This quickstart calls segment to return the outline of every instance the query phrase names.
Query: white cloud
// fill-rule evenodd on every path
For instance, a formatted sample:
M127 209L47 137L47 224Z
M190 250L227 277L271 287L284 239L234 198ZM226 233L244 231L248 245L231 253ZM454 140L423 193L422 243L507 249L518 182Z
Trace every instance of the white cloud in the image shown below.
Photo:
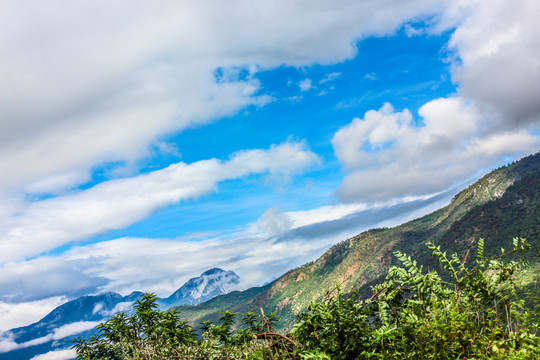
M68 291L70 284L78 279L81 275L69 273L69 267L84 267L84 276L106 278L108 282L95 288L93 292L116 291L126 294L133 290L152 291L161 296L168 296L191 277L213 267L220 267L233 270L241 276L243 287L259 285L282 273L284 268L297 266L321 254L336 238L330 240L323 238L308 242L299 239L291 240L286 243L277 243L267 233L257 234L242 231L230 234L198 239L194 241L167 239L122 238L74 248L60 255L42 258L40 263L27 262L29 266L39 269L45 265L51 274L68 271L68 278L57 282L57 287L63 287L64 291ZM25 287L24 283L15 290L16 282L25 275L16 272L14 278L2 288L5 290L22 291Z
M403 197L407 195L420 195L441 191L476 174L478 170L498 163L505 156L519 156L535 151L540 145L540 138L520 130L487 136L482 133L482 126L485 120L474 106L457 97L436 99L421 107L419 113L425 125L418 127L414 125L412 115L407 109L397 113L390 104L385 104L379 111L369 110L362 119L357 118L337 132L332 140L336 155L343 164L348 174L337 192L338 197L343 201L373 201Z
M308 79L304 79L299 82L298 85L299 86L301 91L303 92L308 91L313 88L314 88L312 85L312 80L307 78Z
M405 24L404 28L407 36L410 37L416 36L424 34L424 30L415 28L411 25L409 24Z
M3 290L0 296L1 300L6 302L5 307L9 314L12 302L32 302L36 300L52 297L65 296L71 298L90 293L97 287L102 286L107 283L106 279L101 277L86 273L85 264L78 264L73 261L68 261L56 263L48 257L37 257L26 262L8 262L3 264L1 268L2 276L0 276L0 288ZM45 302L43 309L48 308ZM25 318L23 313L21 317ZM69 282L70 286L66 286Z
M132 308L133 304L133 302L121 302L116 304L114 308L109 311L100 310L100 314L104 316L112 316L117 313L120 312L126 312Z
M365 75L364 78L368 80L377 80L377 78L375 74L376 73L369 73Z
M161 297L168 296L190 278L212 267L218 267L234 271L241 277L241 287L259 286L274 279L288 269L299 266L318 257L333 244L366 229L382 225L390 226L410 219L441 206L440 200L448 201L448 197L434 200L429 197L414 197L404 200L378 203L374 205L360 204L334 204L306 211L284 212L272 207L255 222L240 230L227 229L217 234L201 235L192 239L163 239L123 238L75 247L59 255L42 257L18 263L7 263L0 271L2 297L10 293L22 298L27 292L42 296L51 296L47 291L70 292L76 283L98 279L105 280L85 288L86 294L113 290L125 294L135 290L156 292ZM18 269L31 267L35 274L46 273L50 277L56 278L53 289L47 288L35 290L36 284L28 284L28 278L33 276ZM121 311L129 307L131 303L124 303L112 311ZM102 313L100 306L93 310Z
M37 355L31 358L30 360L67 360L72 359L76 357L76 351L73 349L64 349L66 350L61 350L51 351L44 354Z
M288 142L277 146L273 146L267 150L252 150L238 152L232 155L228 161L220 161L216 159L205 160L190 164L180 163L171 165L164 169L130 178L117 179L99 184L90 189L73 194L40 201L29 204L23 213L0 220L2 225L0 245L3 251L0 255L0 261L5 262L41 253L75 240L82 239L109 230L122 228L147 216L155 210L180 201L199 197L215 190L218 182L229 179L233 179L252 174L268 172L273 175L290 175L303 169L318 161L317 156L305 148L305 144Z
M418 112L425 124L418 128L412 123L412 115L409 111L395 112L387 104L378 111L368 111L362 120L356 119L334 135L333 144L336 154L348 173L337 194L343 201L362 200L373 200L439 191L481 171L497 165L506 157L523 155L537 150L540 145L539 137L533 135L540 122L540 40L534 34L540 32L540 24L535 16L540 10L540 2L533 0L506 1L463 1L446 2L444 9L435 20L430 31L440 31L455 28L448 46L452 53L452 79L460 86L454 97L429 101ZM411 28L406 26L406 31L411 32Z
M101 322L82 321L68 324L59 327L55 329L50 333L45 336L37 338L21 343L16 343L13 339L13 335L10 333L4 333L2 338L0 340L0 353L42 344L52 341L69 337L94 328Z
M18 326L25 325L38 321L50 312L54 308L66 302L66 297L57 296L55 297L29 302L21 302L14 304L10 303L0 302L0 317L2 320L0 323L0 333L16 327Z
M7 352L8 352L17 348L18 344L13 340L13 335L10 333L2 333L4 334L0 334L0 353Z
M0 178L0 193L26 185L49 191L33 183L44 181L58 191L84 181L90 167L105 161L133 161L147 153L149 147L158 137L231 114L250 104L261 105L269 100L268 95L256 96L261 85L250 76L256 71L286 64L296 66L342 61L353 56L356 50L354 44L358 39L371 35L390 34L410 18L434 12L438 6L436 0L416 0L403 4L392 1L342 1L329 3L324 1L275 1L271 3L236 0L231 3L190 1L175 3L164 1L145 1L134 4L129 1L67 4L59 0L45 6L42 2L29 0L22 7L19 1L2 2L0 14L0 72L0 110L2 117L0 124L0 172L11 176ZM251 75L246 78L232 77L226 69L248 68ZM229 75L219 78L215 77L215 69L223 69Z
M343 74L340 72L334 72L327 74L324 78L319 81L319 84L324 84L324 83L332 81L337 78L341 76Z
M274 206L266 211L256 223L254 224L253 229L256 232L262 232L270 235L271 236L277 236L291 230L293 224L289 216L282 211L278 206Z
M452 79L459 84L460 95L472 99L489 109L493 109L503 115L501 126L509 130L540 121L540 40L537 35L540 31L537 15L540 11L540 3L535 0L525 0L511 1L505 0L483 1L460 0L449 2L438 25L438 30L458 25L449 42L449 48L455 52L456 59L453 64Z
M125 312L131 309L133 305L133 302L122 302L116 304L113 309L109 310L103 310L104 304L102 303L97 303L92 311L92 315L99 313L101 315L105 317L111 316L119 312Z
M97 303L94 307L92 311L92 315L93 315L102 311L104 304L100 302L101 303Z
M292 223L295 228L309 225L320 222L337 220L351 214L367 209L368 205L365 203L353 203L351 204L339 204L322 206L317 208L308 210L291 212L286 213L288 218Z
M80 321L82 322L77 322L64 325L54 330L53 334L51 336L52 340L57 340L72 336L79 333L95 328L100 322L98 321Z

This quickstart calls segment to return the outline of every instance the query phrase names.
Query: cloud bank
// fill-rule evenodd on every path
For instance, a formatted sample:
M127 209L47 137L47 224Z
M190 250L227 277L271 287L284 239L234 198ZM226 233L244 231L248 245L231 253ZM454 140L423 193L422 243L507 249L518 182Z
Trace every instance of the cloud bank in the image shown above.
M101 322L97 321L92 322L88 321L84 321L80 322L70 323L52 330L52 332L45 336L21 343L14 342L9 332L1 335L0 342L0 353L29 347L46 343L51 341L58 340L72 336L91 329L97 326Z
M453 79L459 84L461 96L473 99L481 106L486 106L485 111L492 109L501 114L502 127L507 130L532 124L537 124L540 119L540 60L540 40L536 35L540 30L540 25L536 16L540 10L540 4L533 0L508 1L504 0L486 1L467 1L461 0L448 3L439 26L457 24L457 29L453 32L449 45L455 56L452 72ZM492 122L499 120L495 118Z

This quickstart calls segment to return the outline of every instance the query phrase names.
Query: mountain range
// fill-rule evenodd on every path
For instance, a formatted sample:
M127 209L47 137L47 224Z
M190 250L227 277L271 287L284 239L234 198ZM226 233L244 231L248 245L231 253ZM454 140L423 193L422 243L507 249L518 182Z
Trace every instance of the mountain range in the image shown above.
M464 258L480 238L485 239L486 256L494 255L503 247L509 247L514 237L526 238L536 249L540 248L540 153L536 153L489 173L456 195L448 205L432 213L392 228L371 229L334 245L318 259L286 273L265 286L252 288L242 291L233 291L240 279L233 272L216 269L208 270L199 277L191 279L169 297L158 300L161 308L177 307L182 318L195 325L204 320L216 321L220 311L229 310L242 314L251 311L277 312L281 320L278 324L279 330L286 331L291 327L297 315L306 310L310 302L322 300L340 284L343 292L358 291L364 297L371 296L371 286L382 281L392 265L399 265L393 253L398 250L410 255L427 268L437 270L439 265L430 254L425 242L430 241L451 253L455 252ZM112 293L82 297L62 305L37 323L9 331L12 342L29 345L0 355L0 359L29 359L35 354L68 347L69 337L63 335L79 330L78 336L88 336L97 322L110 316L117 311L126 310L142 293L135 292L125 297ZM529 275L519 280L522 287L538 292L533 286L533 281L540 273L540 264L534 251L525 256L532 261L524 273Z
M144 293L136 291L126 296L122 296L118 293L110 292L92 296L83 296L68 302L56 308L38 322L28 326L12 329L3 334L4 338L0 340L4 345L4 350L13 349L0 354L0 359L31 359L34 355L46 353L53 350L71 347L70 340L74 335L86 337L91 335L96 325L120 311L129 311L134 303ZM237 288L239 283L239 276L231 271L226 271L218 268L214 268L204 272L199 276L189 280L171 295L158 301L160 308L164 309L185 304L194 305L208 300L218 295L224 294Z

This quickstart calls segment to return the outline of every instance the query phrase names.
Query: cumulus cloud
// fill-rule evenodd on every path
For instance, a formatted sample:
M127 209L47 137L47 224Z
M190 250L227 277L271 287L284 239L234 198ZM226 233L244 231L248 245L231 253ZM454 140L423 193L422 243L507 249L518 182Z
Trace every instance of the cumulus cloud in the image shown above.
M537 150L540 145L540 138L521 130L497 134L486 137L481 130L485 118L479 113L476 107L459 97L435 99L421 107L419 113L423 121L423 126L415 126L411 112L406 109L400 112L387 103L379 111L371 110L365 113L363 119L357 118L334 134L332 142L337 157L343 164L347 174L336 195L343 201L374 201L402 197L408 195L419 195L441 191L474 175L480 169L495 164L505 156L519 156Z
M288 142L265 150L253 150L237 152L226 161L213 159L196 162L191 164L177 163L163 169L129 178L118 179L101 183L90 189L77 193L30 203L23 213L0 220L2 225L0 245L3 251L0 255L0 262L11 261L50 250L74 240L81 239L109 230L122 228L147 216L156 209L184 200L195 198L215 190L218 182L229 179L233 179L252 174L267 172L273 175L283 174L290 175L311 165L318 160L317 156L305 148L305 144Z
M288 231L292 228L292 222L289 216L282 211L278 206L274 206L265 212L257 222L253 225L253 230L257 232L258 231L266 233L272 236L276 236L284 233Z
M418 128L414 123L413 115L407 110L396 112L387 104L379 110L366 112L363 119L357 119L337 132L332 141L336 155L343 164L348 174L336 194L342 201L377 200L438 191L501 163L505 159L536 151L540 145L539 137L533 135L540 121L540 40L534 35L540 31L536 15L540 10L540 3L533 0L508 1L498 0L492 2L480 1L457 1L447 2L428 30L438 32L449 29L453 31L449 44L452 67L452 78L458 85L458 92L451 97L432 100L420 108L419 115L423 121ZM411 25L405 28L410 36Z
M298 84L299 87L302 92L304 92L314 88L312 84L312 80L310 79L302 79Z

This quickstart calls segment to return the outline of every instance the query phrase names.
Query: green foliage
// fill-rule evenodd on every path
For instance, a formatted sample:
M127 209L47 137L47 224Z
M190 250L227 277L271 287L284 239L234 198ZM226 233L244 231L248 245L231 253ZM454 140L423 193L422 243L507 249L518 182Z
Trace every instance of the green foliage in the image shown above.
M358 301L355 296L345 296L338 290L337 296L320 303L311 303L309 310L294 327L293 334L302 345L298 353L315 354L320 351L335 359L536 359L540 357L539 325L530 321L531 313L523 307L523 300L519 299L514 286L515 275L525 264L517 261L503 262L502 257L529 249L529 245L524 239L514 239L512 251L487 259L483 255L483 241L478 242L476 263L470 268L454 254L450 256L432 243L428 243L429 248L447 273L441 276L435 271L424 272L417 262L401 252L394 252L403 267L391 267L385 282L373 288L374 296L367 301Z
M530 245L523 239L515 238L510 251L501 250L499 255L488 258L484 257L484 243L481 239L477 245L475 260L469 265L455 254L450 254L428 241L427 247L445 272L441 275L435 271L427 271L409 256L398 251L393 254L402 265L391 267L383 283L372 287L372 298L361 300L358 291L345 294L338 283L335 294L329 292L323 301L311 303L307 312L300 315L290 335L276 333L275 326L278 320L276 314L265 315L262 309L260 315L250 312L243 314L238 325L236 319L237 313L230 311L221 312L218 325L206 320L201 323L201 338L197 337L192 327L181 321L173 310L161 312L157 310L157 297L148 293L135 303L133 314L119 313L97 327L97 333L86 340L79 338L73 340L78 359L239 359L262 360L283 359L338 360L361 359L465 359L520 360L540 358L540 341L537 309L526 309L515 288L516 275L527 265L524 261L503 261L529 249Z
M161 312L157 310L157 296L148 293L142 295L140 300L136 301L134 305L134 314L128 315L123 312L118 313L105 322L97 326L97 332L87 340L78 337L72 340L78 359L112 359L161 358L166 359L175 353L178 346L192 344L195 340L195 334L192 328L184 321L180 321L174 309Z
M77 353L77 359L83 360L98 359L118 360L123 359L251 359L268 359L271 353L272 342L267 341L264 330L273 331L275 323L278 319L275 313L267 317L262 312L259 317L252 313L243 314L242 323L249 327L234 331L236 313L230 311L220 312L221 316L217 325L209 321L203 321L200 327L202 338L197 338L195 330L184 321L180 321L178 315L174 309L163 311L157 311L157 296L148 293L141 296L141 299L135 302L132 315L121 312L96 327L96 333L86 340L79 337L72 340Z

